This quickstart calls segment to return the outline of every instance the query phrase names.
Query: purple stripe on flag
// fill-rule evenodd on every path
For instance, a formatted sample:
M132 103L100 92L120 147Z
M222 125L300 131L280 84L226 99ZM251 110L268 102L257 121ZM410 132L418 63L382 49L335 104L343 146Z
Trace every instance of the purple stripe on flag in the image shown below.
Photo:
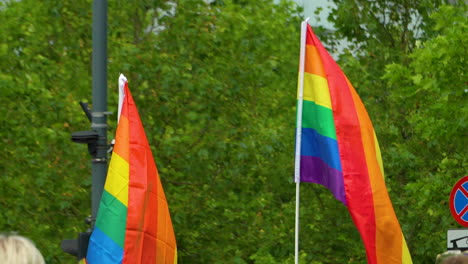
M301 174L300 178L302 182L308 182L320 184L328 188L332 192L336 199L347 205L344 188L343 175L340 171L330 167L319 158L310 156L301 156L300 174Z

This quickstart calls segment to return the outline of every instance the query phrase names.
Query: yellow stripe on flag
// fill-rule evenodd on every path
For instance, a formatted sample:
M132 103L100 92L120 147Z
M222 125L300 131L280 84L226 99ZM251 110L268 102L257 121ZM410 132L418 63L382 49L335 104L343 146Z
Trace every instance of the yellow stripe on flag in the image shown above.
M129 173L129 163L122 158L121 156L114 152L111 159L110 163L109 168L107 179L104 187L106 191L115 197L123 204L128 207L128 195Z
M312 74L305 72L304 75L304 100L312 101L319 105L326 107L330 109L332 108L331 103L330 94L327 81L326 79L317 75Z
M403 244L402 255L402 264L411 264L413 263L412 260L410 253L405 240L403 234L402 235Z
M378 163L383 177L385 178L383 163L381 156L381 153L379 145L376 134L374 129L374 135L375 149L377 161Z

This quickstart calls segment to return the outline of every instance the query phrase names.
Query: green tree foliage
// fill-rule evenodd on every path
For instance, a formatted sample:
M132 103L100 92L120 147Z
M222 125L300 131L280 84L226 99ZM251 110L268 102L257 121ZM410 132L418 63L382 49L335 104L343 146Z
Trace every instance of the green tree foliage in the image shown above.
M294 97L285 96L294 92L297 73L298 37L298 19L291 16L291 6L284 3L277 7L266 1L253 1L237 4L227 1L207 5L199 1L180 1L174 16L160 19L165 28L156 38L152 50L146 50L143 61L131 63L135 68L141 63L155 66L130 70L131 74L143 72L140 78L129 77L131 87L135 87L140 100L139 108L147 128L151 131L150 140L154 142L156 157L170 203L180 251L180 262L195 263L271 263L289 257L292 249L293 218L287 218L283 208L287 208L291 214L293 190L287 187L277 191L277 187L290 183L294 135L290 129L294 126ZM277 44L284 38L291 38L297 41Z
M337 27L337 35L348 39L351 43L352 51L348 50L340 57L340 63L365 102L380 140L386 173L387 184L415 263L429 263L434 261L434 255L444 251L446 246L446 229L458 227L451 216L448 206L448 198L452 187L457 180L466 174L466 111L466 5L461 2L450 7L442 6L436 1L337 1L337 11L332 15ZM419 29L421 33L413 34Z
M294 7L288 3L273 4L268 1L218 1L208 4L202 1L179 1L175 3L159 1L109 2L109 91L109 108L116 112L116 80L120 72L127 74L156 157L171 209L179 247L179 255L181 263L273 263L290 257L292 251L293 215L293 188L281 188L291 182L294 121L294 99L297 71L299 17L294 16ZM77 233L86 229L83 220L89 213L89 168L84 146L73 145L69 140L72 131L89 129L77 102L90 97L91 1L76 4L53 1L25 1L5 3L0 13L3 22L1 47L3 112L1 134L6 146L2 154L2 205L0 230L14 230L34 239L50 263L66 263L74 260L59 250L61 239L76 237ZM115 116L110 121L110 136L115 130ZM280 44L283 39L293 39Z
M0 95L2 99L0 120L2 148L0 156L0 207L0 231L16 231L35 240L49 263L59 263L61 259L72 260L60 253L59 245L62 238L76 236L78 231L86 229L83 222L89 211L89 194L90 182L86 156L69 140L71 131L86 127L87 122L77 106L78 101L86 94L90 83L89 75L90 35L89 9L87 4L77 3L21 1L22 2L0 3L0 19L2 23L0 30Z
M443 0L419 0L415 1L397 0L374 0L370 1L352 0L339 1L334 0L336 7L329 15L329 20L333 22L336 31L331 34L329 42L336 46L344 41L346 48L341 54L339 64L345 69L353 69L346 72L355 87L362 88L358 92L362 97L372 99L372 103L367 104L370 111L378 114L373 116L375 126L380 126L379 122L386 119L381 117L388 107L386 99L390 90L380 88L387 84L380 78L384 73L386 64L399 63L407 64L408 56L416 46L416 40L423 41L433 35L432 25L434 21L428 16L442 4Z
M109 110L115 113L117 106L117 79L120 72L127 76L150 142L168 199L178 244L180 263L292 263L294 249L294 186L292 182L296 92L300 20L295 6L287 2L260 0L197 1L193 0L169 1L158 0L108 1L108 94ZM317 33L331 45L337 37L349 39L354 51L343 53L339 62L363 98L372 118L381 142L389 190L416 263L428 263L445 248L444 231L454 226L447 209L447 197L454 180L463 175L465 167L466 94L466 18L461 7L439 9L439 2L429 1L340 1L332 16L337 28L336 37L318 29ZM89 159L85 148L69 141L71 131L89 130L89 124L78 105L79 100L87 101L91 96L91 1L0 1L0 94L2 98L0 123L3 146L0 161L0 231L16 231L33 239L50 263L74 263L74 258L60 251L59 244L62 239L75 237L88 227L83 221L90 212L90 180ZM364 249L346 209L322 186L304 183L301 187L301 263L366 263ZM114 114L109 119L109 139L115 131L116 119Z
M388 152L394 173L404 175L407 183L403 188L405 199L400 200L401 205L413 211L406 220L408 238L412 245L413 253L421 260L433 258L434 249L444 252L444 245L439 241L445 241L446 229L458 227L448 211L448 197L452 187L458 179L465 175L468 165L466 153L467 140L466 136L468 109L467 105L468 91L466 72L467 66L466 56L468 39L466 9L451 6L442 8L431 16L434 20L437 37L423 43L409 56L410 62L408 66L397 64L388 65L384 77L392 89L389 99L392 109L399 109L398 114L402 121L394 125L392 136L395 140L389 147ZM418 246L419 240L425 242Z

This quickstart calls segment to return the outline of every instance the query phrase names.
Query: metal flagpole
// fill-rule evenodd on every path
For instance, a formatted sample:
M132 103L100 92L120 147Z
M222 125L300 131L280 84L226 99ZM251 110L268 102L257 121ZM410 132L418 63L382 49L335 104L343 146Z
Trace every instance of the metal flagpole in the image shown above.
M295 264L298 264L299 260L299 213L300 191L300 163L302 127L302 119L303 97L304 70L305 60L305 51L306 41L307 23L309 19L308 17L306 20L301 23L301 32L300 55L299 71L298 90L297 121L296 128L296 137L295 170L296 194L295 228Z

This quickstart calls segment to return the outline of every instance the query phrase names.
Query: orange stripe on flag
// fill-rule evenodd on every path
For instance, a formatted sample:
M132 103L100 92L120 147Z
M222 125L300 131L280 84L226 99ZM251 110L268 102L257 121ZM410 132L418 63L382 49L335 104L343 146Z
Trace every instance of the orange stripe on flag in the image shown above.
M143 263L174 264L176 260L177 249L175 237L167 203L164 192L149 144L135 104L128 88L128 84L125 82L125 96L122 111L121 123L123 121L122 117L126 116L128 120L129 134L128 132L129 150L129 179L128 208L126 232L124 250L123 264Z
M122 114L119 121L119 122L116 133L116 138L122 139L120 140L115 142L114 149L113 151L119 154L119 156L125 160L125 161L129 162L129 121L127 117Z
M317 75L321 77L326 78L326 76L321 58L319 53L316 47L312 45L306 45L306 54L305 61L308 61L305 65L304 71L311 74Z
M373 194L375 215L376 235L376 245L377 263L400 263L402 255L402 235L400 225L394 212L392 204L389 197L377 156L374 135L374 129L364 105L351 84L347 78L346 80L350 89L361 128L361 134L366 160L370 182ZM387 245L395 245L390 247Z

